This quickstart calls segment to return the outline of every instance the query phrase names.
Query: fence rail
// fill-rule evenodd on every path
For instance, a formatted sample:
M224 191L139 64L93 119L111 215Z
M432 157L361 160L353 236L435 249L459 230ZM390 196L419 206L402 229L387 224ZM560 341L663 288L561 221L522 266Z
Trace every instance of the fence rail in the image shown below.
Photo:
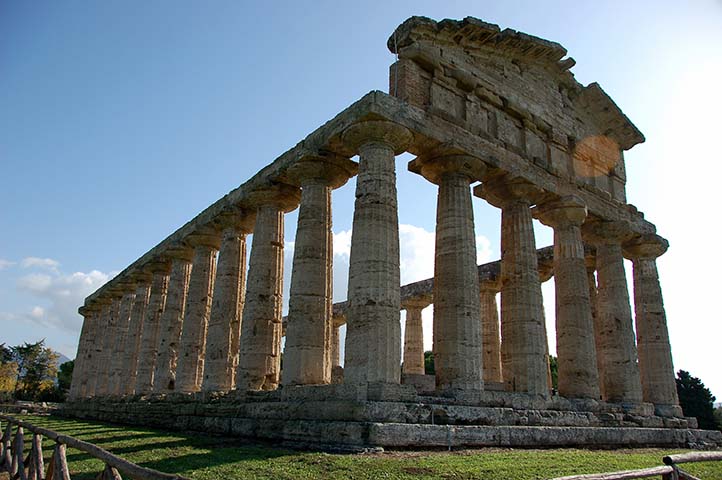
M722 461L722 451L716 451L714 452L693 452L682 454L664 456L662 460L665 465L651 468L606 473L577 475L553 478L552 480L632 480L655 477L661 477L662 480L703 480L686 472L679 467L678 464L685 463L715 461Z
M1 437L0 470L8 473L11 480L71 480L66 458L66 447L74 448L104 462L104 470L98 475L97 480L122 480L120 472L135 480L190 480L185 477L161 472L140 466L119 457L93 444L37 426L0 413L0 420L4 420L7 425ZM49 438L55 442L53 453L46 470L44 464L42 449L42 437ZM28 456L24 457L25 441L25 429L32 433L32 441ZM12 433L13 427L17 428L14 437Z

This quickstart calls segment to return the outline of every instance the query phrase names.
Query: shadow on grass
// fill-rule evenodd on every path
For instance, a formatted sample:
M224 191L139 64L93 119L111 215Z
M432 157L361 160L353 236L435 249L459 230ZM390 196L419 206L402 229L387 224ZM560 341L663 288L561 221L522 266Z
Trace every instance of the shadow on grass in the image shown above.
M151 452L158 450L177 448L185 447L192 448L198 448L200 447L183 440L174 440L176 441L171 441L147 443L143 443L125 447L106 447L96 444L97 445L113 454L127 459L126 455L138 452ZM81 460L80 455L82 454L77 454L77 459L75 454L69 454L67 457L68 461L72 461Z
M207 453L191 453L171 458L167 458L139 463L141 466L158 470L166 473L177 474L186 473L193 470L210 469L219 466L233 463L258 461L274 459L289 455L293 455L295 452L279 449L273 449L266 447L246 447L237 449L229 448L214 449Z

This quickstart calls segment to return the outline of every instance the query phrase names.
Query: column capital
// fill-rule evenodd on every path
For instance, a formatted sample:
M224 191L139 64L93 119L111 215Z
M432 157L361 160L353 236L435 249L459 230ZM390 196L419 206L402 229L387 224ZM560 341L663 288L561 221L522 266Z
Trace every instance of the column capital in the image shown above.
M141 270L143 269L139 269L133 271L129 274L134 283L138 286L142 285L146 285L146 286L150 284L152 280L152 274L147 271Z
M467 154L445 153L429 153L431 154L419 156L408 163L408 170L414 173L421 175L430 182L438 185L441 181L442 177L447 174L458 174L466 176L470 184L471 183L482 180L482 176L486 173L487 167L485 163L480 159Z
M582 225L582 232L584 240L594 245L611 245L623 243L633 235L629 223L625 221L611 221L594 218L590 218Z
M231 229L240 234L248 234L252 233L255 222L256 212L252 210L243 209L236 206L232 206L225 209L213 219L213 224L222 232Z
M643 259L649 259L653 260L662 255L666 252L669 246L669 242L664 238L656 234L643 234L631 239L623 244L623 253L625 257L630 260Z
M210 225L205 225L198 228L184 239L184 243L195 249L198 247L207 247L219 251L221 238L219 230L217 229L215 225L209 224Z
M289 183L301 187L309 183L315 182L324 184L334 189L341 187L352 177L356 175L359 167L357 163L345 157L329 153L330 154L308 155L303 157L289 167L286 171L284 176Z
M300 202L301 193L299 188L294 186L282 183L276 183L260 187L247 194L243 201L241 206L246 208L255 209L268 205L272 205L276 206L285 213L289 212L297 208Z
M184 260L189 262L192 261L193 255L193 249L190 247L182 243L178 243L169 247L164 251L164 255L168 257L171 261L176 260Z
M410 298L402 299L401 304L401 309L406 310L418 308L419 309L423 309L430 305L432 302L430 295L424 295Z
M541 201L545 198L545 193L542 189L522 178L513 176L510 174L504 174L486 181L482 184L477 186L473 189L475 196L482 198L492 205L498 208L504 208L506 205L521 201L527 202L531 205Z
M499 278L479 278L480 293L491 293L495 294L501 292L501 283Z
M370 143L380 143L389 146L394 152L397 155L404 152L413 139L413 135L409 130L402 126L392 122L384 120L370 120L357 123L347 128L342 135L342 140L344 144L357 153L363 145Z
M581 198L573 195L569 195L537 205L532 210L533 217L539 220L542 224L556 229L559 228L563 229L572 226L581 226L584 222L587 216L587 207Z
M332 323L335 329L341 326L346 324L346 314L344 313L334 313L332 316Z
M142 267L143 271L152 274L163 274L167 275L170 273L171 265L169 258L161 255L159 255L151 260Z

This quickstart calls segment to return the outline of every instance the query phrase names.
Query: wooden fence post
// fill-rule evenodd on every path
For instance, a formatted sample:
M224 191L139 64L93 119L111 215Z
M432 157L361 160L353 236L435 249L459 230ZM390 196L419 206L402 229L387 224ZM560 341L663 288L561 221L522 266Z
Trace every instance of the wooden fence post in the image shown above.
M13 450L12 457L11 470L10 474L12 479L19 478L19 480L28 480L25 471L23 454L24 444L24 434L23 427L18 426L12 450Z
M107 464L106 463L104 470L96 478L96 480L123 480L121 476L117 470L113 467Z
M2 458L0 458L0 464L6 471L10 471L12 459L11 454L11 439L12 423L7 421L7 426L2 436Z
M66 455L66 448L64 444L56 443L54 450L48 469L46 477L47 480L70 480L69 470L68 469Z
M31 450L28 464L28 480L45 480L45 472L42 448L42 437L40 434L34 433L33 437Z

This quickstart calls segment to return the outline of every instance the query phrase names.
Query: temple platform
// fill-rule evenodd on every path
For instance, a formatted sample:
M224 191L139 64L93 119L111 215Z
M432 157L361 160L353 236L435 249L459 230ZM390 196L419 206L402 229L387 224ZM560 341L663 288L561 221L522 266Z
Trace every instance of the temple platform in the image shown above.
M281 443L288 446L337 450L354 450L377 447L397 449L480 447L576 447L599 448L660 447L675 448L713 448L722 446L722 432L699 430L694 418L658 416L650 404L625 405L503 392L482 392L460 395L451 392L443 396L418 395L413 388L403 385L381 385L364 388L342 385L285 387L271 392L231 392L227 394L179 394L88 399L67 403L59 413L64 416L182 431L194 431Z

